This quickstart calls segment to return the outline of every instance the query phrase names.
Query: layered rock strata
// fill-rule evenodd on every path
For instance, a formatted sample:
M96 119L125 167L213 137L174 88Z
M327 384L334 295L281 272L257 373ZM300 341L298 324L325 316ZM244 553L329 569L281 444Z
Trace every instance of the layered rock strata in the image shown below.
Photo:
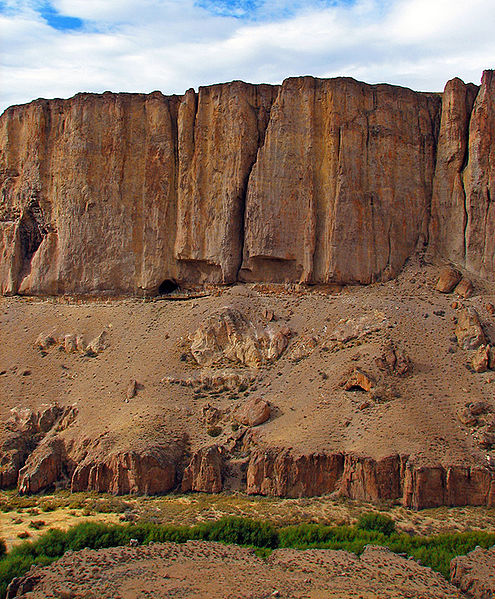
M353 454L323 452L307 454L292 453L290 449L257 446L251 441L251 447L245 451L246 465L241 486L250 494L290 497L300 497L333 494L362 501L400 501L404 506L415 509L443 506L480 505L495 506L495 472L489 467L443 466L439 464L430 466L417 464L407 456L393 455L379 459ZM184 444L151 446L123 451L111 450L102 443L84 441L78 444L68 443L62 435L49 434L30 454L25 453L13 462L7 474L0 479L0 489L17 484L21 493L39 492L57 486L68 487L73 491L94 491L118 494L149 494L166 493L178 487L184 492L193 491L217 493L227 488L237 454L224 446L213 445L201 448L191 453L184 450Z
M493 72L486 72L480 89L456 79L448 84L443 97L387 85L367 85L348 78L324 80L307 77L287 79L281 86L251 85L237 81L188 91L183 97L148 94L80 94L68 100L41 100L7 109L0 119L0 287L4 294L153 294L178 284L228 283L238 281L369 283L394 277L418 245L426 240L428 228L435 247L447 258L484 276L492 276L490 199L493 195Z

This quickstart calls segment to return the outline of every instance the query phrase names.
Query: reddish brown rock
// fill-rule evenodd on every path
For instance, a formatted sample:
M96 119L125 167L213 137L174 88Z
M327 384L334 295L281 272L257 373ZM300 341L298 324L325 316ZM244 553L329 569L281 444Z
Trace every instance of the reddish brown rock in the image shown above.
M85 459L78 463L73 472L70 485L72 492L94 490L94 491L118 494L157 494L167 492L173 489L176 484L176 469L177 457L170 453L168 449L160 446L155 446L142 450L114 451L108 455L95 449L89 453Z
M450 564L450 572L451 582L457 586L467 596L473 599L492 599L495 595L495 547L488 549L478 548L463 556L459 556L453 559Z
M56 483L62 483L64 478L70 473L72 468L67 457L65 445L62 439L58 438L52 438L43 442L30 454L25 464L19 472L18 485L19 493L23 494L36 493L50 488Z
M271 412L269 404L265 401L258 397L252 397L236 410L234 417L240 424L252 427L260 425L267 421L270 417Z
M461 279L460 273L454 269L449 267L442 270L439 277L436 287L437 291L444 293L451 293L457 285Z
M463 278L455 288L454 292L458 295L466 299L472 296L474 292L474 288L472 283L469 279Z
M355 368L349 373L345 376L342 385L344 390L348 391L356 389L364 391L369 391L375 386L376 382L373 377L368 374L359 368Z
M436 466L417 466L405 456L392 455L379 460L357 455L323 454L295 455L288 450L260 449L252 452L247 473L247 493L296 497L334 493L363 501L400 500L404 506L416 509L446 505L495 505L495 473L486 467Z
M215 493L219 493L223 488L222 480L223 460L220 452L218 446L211 446L200 450L194 453L187 468L185 469L181 487L183 492L192 491Z

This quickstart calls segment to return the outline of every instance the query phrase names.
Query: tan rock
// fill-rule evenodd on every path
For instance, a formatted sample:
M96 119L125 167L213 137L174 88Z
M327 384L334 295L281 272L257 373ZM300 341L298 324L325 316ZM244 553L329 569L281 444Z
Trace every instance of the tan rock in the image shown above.
M338 322L334 330L330 336L331 339L344 343L355 338L360 338L370 333L383 329L388 325L388 321L383 312L375 310L373 313L353 318L343 319Z
M42 333L37 337L35 345L38 349L46 351L51 347L56 344L56 339L52 334Z
M87 355L93 356L97 355L103 351L108 348L109 344L108 338L108 334L106 331L102 331L98 336L89 343L85 351Z
M458 311L458 321L456 326L455 333L459 346L464 349L476 349L487 342L478 314L474 308L468 307L470 308L463 308Z
M474 288L472 283L469 279L463 278L455 288L454 292L458 295L466 299L472 296L474 292Z
M129 400L135 397L137 393L139 388L139 384L138 383L135 379L131 379L128 384L126 390L126 399Z
M259 368L268 361L276 360L284 350L288 343L290 331L287 327L276 327L270 323L266 329L259 329L240 312L236 308L227 307L207 317L192 336L190 350L193 357L198 364L208 366L226 361L241 364L255 368Z
M77 346L76 335L72 334L68 334L64 336L64 342L63 346L66 353L74 353L78 350Z
M454 269L449 267L442 270L439 277L436 287L436 290L445 293L451 293L458 284L461 279L460 273Z
M285 80L272 107L264 143L260 149L249 180L246 203L244 255L239 278L246 281L354 282L367 283L395 276L415 247L425 225L435 159L435 138L434 127L440 106L439 98L429 94L419 97L404 89L399 90L385 86L368 86L348 78L321 80L310 76ZM401 181L399 187L390 186L390 181ZM398 198L409 198L404 205Z
M480 373L485 372L489 369L490 357L490 352L491 348L490 345L481 345L476 351L472 359L472 366L474 371Z
M237 422L246 426L254 427L264 423L270 418L271 410L269 404L259 397L254 397L249 399L235 411L234 417Z
M448 83L443 96L442 113L432 200L431 238L434 245L444 257L479 275L493 280L495 273L495 215L491 198L495 160L491 150L495 139L495 72L490 70L484 72L480 88L455 79Z
M431 206L430 236L431 242L440 255L457 264L465 264L465 248L464 227L466 223L466 211L463 175L464 164L469 142L469 123L474 102L479 88L472 84L466 84L458 78L454 78L446 84L442 100L442 107L432 199Z

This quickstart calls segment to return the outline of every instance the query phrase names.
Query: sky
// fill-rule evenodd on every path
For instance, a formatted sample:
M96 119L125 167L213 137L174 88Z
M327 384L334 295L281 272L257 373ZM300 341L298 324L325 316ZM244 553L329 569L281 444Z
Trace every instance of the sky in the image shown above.
M495 68L495 0L219 0L0 0L0 112L12 104L24 103L36 98L69 97L80 91L94 92L113 91L184 93L188 88L239 79L255 83L279 83L288 76L311 75L319 77L349 76L371 83L386 82L424 91L441 91L448 79L458 76L467 82L479 83L483 69Z

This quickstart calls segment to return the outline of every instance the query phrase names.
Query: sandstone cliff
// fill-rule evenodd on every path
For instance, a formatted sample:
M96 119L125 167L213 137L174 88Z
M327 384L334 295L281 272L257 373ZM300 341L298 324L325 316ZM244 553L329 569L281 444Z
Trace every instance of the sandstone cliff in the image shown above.
M485 72L480 90L457 79L448 83L443 97L388 85L367 85L348 78L324 80L307 77L287 79L282 86L250 85L237 81L188 91L183 97L148 94L80 94L68 100L41 100L7 109L0 119L0 286L3 294L155 294L163 282L190 284L264 281L369 283L394 277L418 245L429 237L442 256L488 278L495 272L491 200L493 196L494 80L493 72Z

